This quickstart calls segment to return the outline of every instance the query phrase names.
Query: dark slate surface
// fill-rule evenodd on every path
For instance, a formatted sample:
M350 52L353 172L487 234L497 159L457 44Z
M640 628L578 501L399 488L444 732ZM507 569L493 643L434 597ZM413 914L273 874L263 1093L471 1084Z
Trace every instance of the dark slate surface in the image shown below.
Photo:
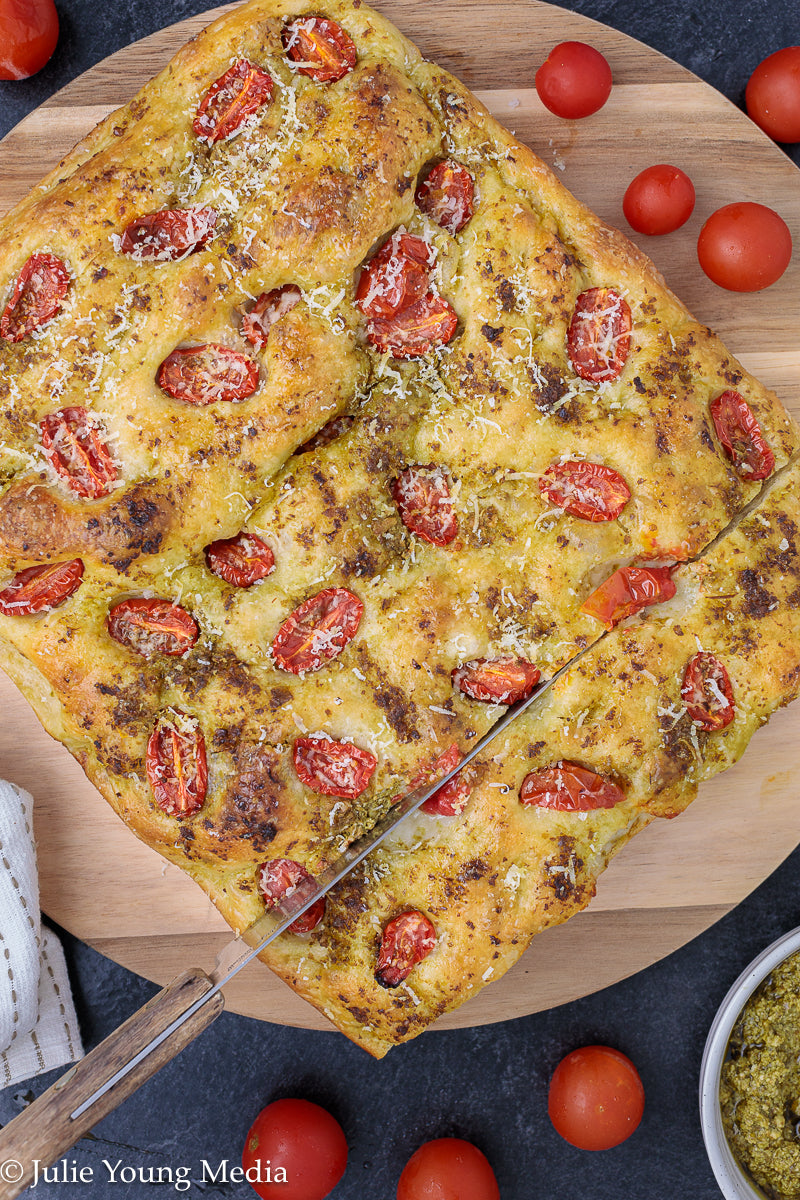
M139 1178L153 1167L183 1168L192 1186L176 1194L244 1199L254 1194L248 1185L203 1181L204 1159L216 1173L224 1160L236 1166L248 1126L264 1103L281 1096L303 1096L327 1106L343 1123L350 1145L350 1161L335 1200L394 1200L397 1179L406 1159L423 1140L448 1134L469 1138L482 1148L495 1166L503 1200L663 1200L690 1195L695 1200L718 1200L719 1193L705 1155L697 1116L697 1082L703 1044L716 1007L737 975L761 948L800 921L800 850L735 911L686 948L613 988L543 1014L478 1029L428 1034L376 1063L337 1034L291 1030L228 1014L65 1157L65 1164L94 1167L94 1183L43 1183L31 1194L61 1200L108 1196L109 1200L145 1200L174 1191L174 1184L155 1187ZM618 28L673 57L742 106L745 83L756 64L775 49L800 42L800 16L795 0L588 0L572 0L564 6ZM643 1123L629 1141L614 1150L592 1154L573 1150L554 1133L546 1113L547 1084L557 1061L572 1048L596 1042L617 1046L638 1064L648 1098ZM57 0L63 33L51 64L29 82L0 85L0 136L61 86L111 52L170 23L209 7L203 0L129 0L116 6L87 0ZM91 1048L156 991L155 987L63 935L85 1044ZM0 1093L0 1122L6 1122L57 1076L52 1074ZM134 1182L111 1182L103 1160L126 1167ZM791 156L800 164L800 147L792 147Z

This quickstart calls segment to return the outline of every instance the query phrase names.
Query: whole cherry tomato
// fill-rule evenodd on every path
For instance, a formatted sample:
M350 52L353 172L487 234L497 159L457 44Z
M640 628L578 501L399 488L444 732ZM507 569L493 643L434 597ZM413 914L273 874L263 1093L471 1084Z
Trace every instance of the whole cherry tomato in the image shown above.
M328 1111L310 1101L286 1098L274 1101L260 1112L248 1133L242 1156L242 1164L249 1182L257 1194L265 1200L325 1200L344 1174L348 1155L348 1147L342 1127Z
M593 1045L577 1049L565 1057L558 1065L551 1080L548 1099L548 1113L557 1132L569 1143L581 1149L602 1150L618 1145L629 1137L640 1123L644 1108L644 1089L637 1071L632 1062L622 1053L609 1047Z
M575 119L588 116L599 110L608 99L612 86L612 75L610 67L604 56L593 47L581 42L569 41L556 45L535 75L535 86L540 99L548 110L565 119Z
M59 22L53 0L0 0L0 80L18 80L27 78L39 71L47 62L55 50L59 32Z
M768 135L777 141L791 143L800 141L800 46L791 46L771 54L756 67L747 85L745 99L748 114Z
M412 1155L401 1174L397 1191L397 1200L499 1200L500 1192L492 1167L482 1152L470 1142L457 1138L448 1137L433 1140L424 1144Z
M663 235L674 231L684 224L691 216L695 203L695 189L689 176L679 168L666 164L658 164L641 171L629 184L623 199L623 210L626 220L636 232L652 236Z
M775 211L761 204L750 202L738 202L721 207L709 217L699 235L697 249L700 265L708 277L719 286L736 292L748 292L761 290L776 282L788 267L792 253L792 239L787 225Z

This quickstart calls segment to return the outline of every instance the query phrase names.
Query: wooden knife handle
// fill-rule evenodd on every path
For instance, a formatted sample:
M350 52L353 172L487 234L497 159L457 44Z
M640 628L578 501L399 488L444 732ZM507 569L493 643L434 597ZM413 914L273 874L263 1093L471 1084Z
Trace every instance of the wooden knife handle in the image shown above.
M72 1119L71 1114L118 1070L213 987L212 980L201 970L189 970L172 981L80 1061L67 1070L56 1082L0 1131L0 1200L12 1200L35 1180L35 1162L40 1169L53 1163L85 1133L120 1104L210 1025L225 1007L222 995L219 991L79 1117Z

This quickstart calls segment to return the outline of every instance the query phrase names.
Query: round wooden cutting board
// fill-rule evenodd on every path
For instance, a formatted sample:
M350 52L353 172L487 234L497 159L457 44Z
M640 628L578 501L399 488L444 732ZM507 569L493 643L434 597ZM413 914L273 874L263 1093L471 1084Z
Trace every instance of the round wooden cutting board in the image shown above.
M762 201L780 211L800 248L800 172L734 105L681 67L621 33L536 0L497 3L475 0L377 0L377 6L430 57L463 78L497 117L559 172L569 187L605 219L629 233L620 208L625 186L640 169L655 162L671 162L689 172L697 189L696 213L683 229L665 239L637 238L693 313L718 331L732 351L800 417L800 351L797 338L800 252L781 282L762 293L744 296L720 291L704 277L694 258L697 234L705 218L720 205L739 199ZM779 713L756 737L739 765L703 787L696 803L677 821L654 823L623 850L604 876L591 910L538 938L516 968L438 1024L437 1028L477 1025L535 1012L602 988L660 959L718 920L772 872L800 839L800 812L796 782L800 765L800 704ZM84 777L69 753L45 734L25 702L4 676L0 676L0 772L35 794L42 907L55 921L128 968L162 984L189 965L208 967L229 935L227 927L195 884L131 835ZM7 211L101 118L132 95L184 42L224 8L170 27L108 58L48 101L0 142L0 210ZM587 40L607 55L616 81L610 100L598 114L581 122L562 122L542 108L533 86L534 71L554 44L565 39ZM228 1008L263 1019L316 1029L331 1026L258 962L239 975L226 990Z

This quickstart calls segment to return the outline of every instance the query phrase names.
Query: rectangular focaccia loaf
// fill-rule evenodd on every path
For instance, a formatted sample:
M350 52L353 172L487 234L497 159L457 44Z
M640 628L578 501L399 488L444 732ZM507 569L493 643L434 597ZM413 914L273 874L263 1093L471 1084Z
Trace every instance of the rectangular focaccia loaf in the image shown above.
M0 225L0 395L0 653L4 667L130 828L198 880L236 929L246 924L305 871L316 872L427 771L441 771L490 727L508 701L595 643L628 602L665 598L703 552L797 451L797 430L781 405L683 308L642 253L590 213L453 78L430 63L382 17L361 5L252 2L207 29L125 108L114 114ZM368 903L357 880L314 929L269 960L349 1034L378 1054L475 990L476 970L457 927L472 906L472 925L493 922L492 862L511 853L499 843L472 854L488 871L445 886L479 822L498 827L513 798L479 777L462 815L442 816L436 861L423 845L387 860L391 882ZM417 1004L398 983L354 1000L380 947L364 938L426 871L444 881L426 919L448 936L410 975L431 978L430 999ZM657 805L678 805L654 777L649 798L638 790L603 818L616 831L587 860L587 881ZM559 916L532 884L496 935L509 963L537 928ZM509 839L532 839L533 863L543 829L514 810ZM598 680L594 710L611 705L608 679ZM318 966L307 980L296 963L304 946ZM546 739L529 772L558 751Z

